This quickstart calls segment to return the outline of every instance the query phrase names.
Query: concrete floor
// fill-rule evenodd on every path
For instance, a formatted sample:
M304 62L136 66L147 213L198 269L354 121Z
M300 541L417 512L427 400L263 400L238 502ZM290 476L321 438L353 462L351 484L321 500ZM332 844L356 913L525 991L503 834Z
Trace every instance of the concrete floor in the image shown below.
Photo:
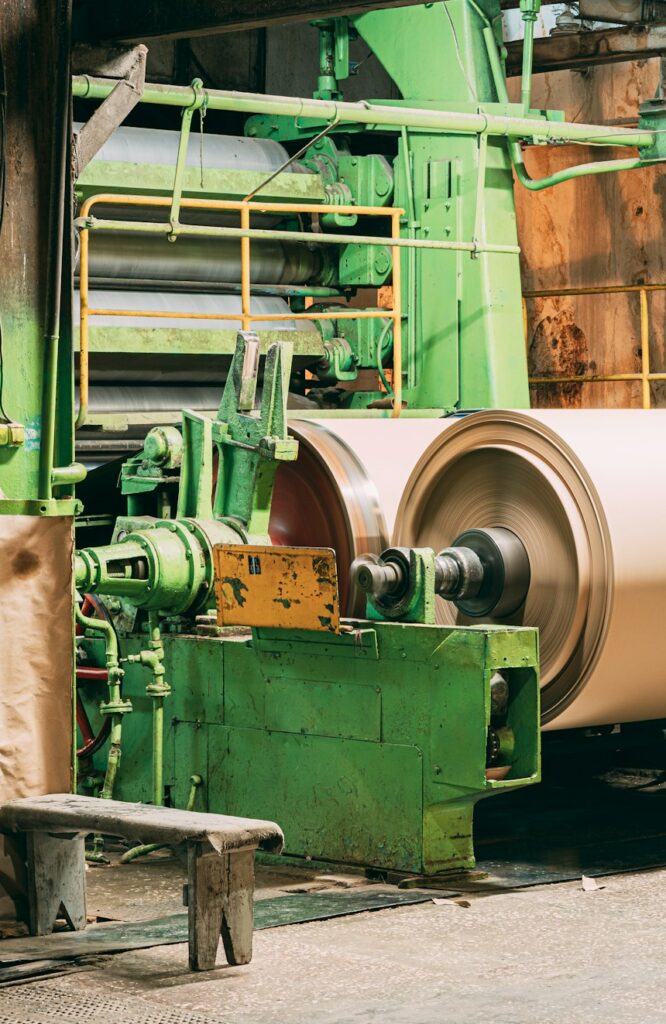
M665 1021L666 927L664 920L666 870L606 877L603 890L584 892L580 882L538 887L496 895L472 896L470 908L430 903L256 932L254 962L238 969L222 965L213 972L197 976L188 971L186 946L170 946L100 958L90 971L33 983L44 993L71 996L72 1006L89 998L123 1000L129 1020L152 1021L159 1009L190 1011L210 1020L227 1024L335 1024L377 1021L383 1024L573 1024L661 1024ZM89 908L102 915L137 919L180 910L179 869L172 861L89 871ZM259 869L261 895L273 894L294 884L289 872L281 876Z

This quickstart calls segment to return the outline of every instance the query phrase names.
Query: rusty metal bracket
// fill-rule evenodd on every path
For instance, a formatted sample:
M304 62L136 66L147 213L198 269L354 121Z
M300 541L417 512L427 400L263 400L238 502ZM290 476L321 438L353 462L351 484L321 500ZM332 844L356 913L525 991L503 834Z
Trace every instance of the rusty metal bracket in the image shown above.
M144 90L148 48L141 44L121 54L105 51L102 60L109 74L109 58L111 57L111 71L122 75L111 93L97 109L75 137L73 153L74 171L75 178L79 176L116 129L140 100Z

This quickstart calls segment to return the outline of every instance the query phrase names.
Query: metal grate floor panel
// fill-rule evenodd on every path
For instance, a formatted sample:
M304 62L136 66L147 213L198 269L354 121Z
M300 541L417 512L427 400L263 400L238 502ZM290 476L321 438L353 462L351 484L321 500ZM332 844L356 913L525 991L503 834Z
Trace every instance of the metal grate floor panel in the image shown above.
M117 999L85 992L80 989L60 989L50 983L31 983L33 984L4 988L0 994L0 1024L92 1024L150 1024L221 1024L222 1018L173 1009L135 998Z

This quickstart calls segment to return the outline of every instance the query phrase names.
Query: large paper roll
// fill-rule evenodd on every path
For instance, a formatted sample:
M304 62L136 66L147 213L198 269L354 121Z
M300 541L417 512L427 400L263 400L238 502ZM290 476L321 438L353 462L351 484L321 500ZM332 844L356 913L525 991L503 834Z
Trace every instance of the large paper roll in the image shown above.
M404 491L396 519L394 543L442 549L467 528L506 527L518 535L529 553L531 580L525 604L515 615L498 621L540 628L543 723L550 728L565 728L666 717L666 678L663 612L666 602L666 525L662 511L666 494L666 454L662 440L666 419L665 411L606 410L602 411L482 412L470 415L438 434L416 462ZM438 614L442 623L470 623L452 604L441 600Z
M336 547L341 577L345 579L350 553L378 552L388 538L394 544L442 549L468 528L506 527L519 536L529 555L531 579L526 601L516 614L493 622L534 626L540 630L543 722L546 728L571 728L666 717L666 642L662 616L666 603L666 528L662 509L666 501L666 452L661 440L666 427L666 411L580 410L523 412L486 411L459 418L440 419L366 420L343 417L294 422L294 433L307 438L309 460L289 470L300 483L290 504L300 510L283 529L292 543L319 542ZM444 624L479 623L462 615L451 602L439 601L438 618ZM359 476L342 487L331 483L350 476L340 470L340 451L352 453ZM372 531L357 525L378 502L386 524ZM329 480L325 488L313 474L313 461ZM338 542L339 524L346 523L346 544Z

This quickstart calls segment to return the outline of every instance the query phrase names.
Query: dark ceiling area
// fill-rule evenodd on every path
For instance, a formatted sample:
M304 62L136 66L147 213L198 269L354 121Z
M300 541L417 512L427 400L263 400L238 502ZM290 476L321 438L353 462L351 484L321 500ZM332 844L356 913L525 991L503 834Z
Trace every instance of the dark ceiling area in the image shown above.
M179 0L116 0L112 3L101 4L96 0L79 0L75 5L75 35L77 40L86 42L107 41L137 42L160 38L183 38L223 31L235 31L263 25L277 24L350 14L359 14L373 9L412 5L416 0L308 0L189 0L188 4Z

